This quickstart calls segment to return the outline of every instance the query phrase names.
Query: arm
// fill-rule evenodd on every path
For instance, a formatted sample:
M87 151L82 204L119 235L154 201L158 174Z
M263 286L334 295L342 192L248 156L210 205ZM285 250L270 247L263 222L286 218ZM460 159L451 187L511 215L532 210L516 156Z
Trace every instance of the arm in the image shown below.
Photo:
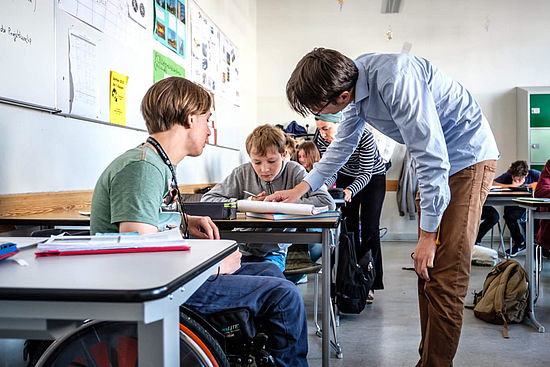
M534 197L541 198L550 198L550 159L546 164L540 176L534 193Z
M243 191L245 188L242 187L243 179L241 173L240 167L235 168L221 183L219 183L201 197L201 201L206 202L221 202L234 201L239 199L243 199L245 195Z
M398 74L382 88L382 94L391 115L398 128L411 155L415 159L421 199L420 204L421 210L420 227L421 231L419 240L415 250L414 260L416 273L422 278L429 282L428 268L432 267L436 248L435 240L437 230L444 212L450 200L450 189L448 184L450 165L445 139L434 101L430 89L422 75L418 75L416 70L410 69L406 76L403 72Z

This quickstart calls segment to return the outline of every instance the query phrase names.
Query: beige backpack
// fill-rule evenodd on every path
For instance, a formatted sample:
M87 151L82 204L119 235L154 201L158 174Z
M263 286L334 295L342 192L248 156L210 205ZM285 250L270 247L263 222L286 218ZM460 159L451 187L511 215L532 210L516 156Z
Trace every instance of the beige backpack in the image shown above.
M474 301L474 315L480 319L490 323L503 325L503 337L508 339L508 323L521 323L524 318L528 302L528 279L526 271L523 268L516 260L508 259L494 266L487 276L481 292L475 294Z

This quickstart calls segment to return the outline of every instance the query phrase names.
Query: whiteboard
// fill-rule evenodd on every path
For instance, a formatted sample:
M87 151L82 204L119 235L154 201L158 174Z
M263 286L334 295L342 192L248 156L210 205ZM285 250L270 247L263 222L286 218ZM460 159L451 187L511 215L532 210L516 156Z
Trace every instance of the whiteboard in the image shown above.
M53 0L2 0L0 7L0 97L7 98L52 108L56 105L55 82L55 8Z

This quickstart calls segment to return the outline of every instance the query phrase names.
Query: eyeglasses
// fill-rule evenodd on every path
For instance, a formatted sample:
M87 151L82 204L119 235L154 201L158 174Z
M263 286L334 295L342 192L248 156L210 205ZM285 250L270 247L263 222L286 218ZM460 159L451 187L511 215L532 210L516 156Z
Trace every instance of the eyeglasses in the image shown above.
M319 115L322 114L323 110L325 110L328 106L328 105L332 103L332 101L330 100L326 102L321 109L320 109L316 112L312 111L315 115Z

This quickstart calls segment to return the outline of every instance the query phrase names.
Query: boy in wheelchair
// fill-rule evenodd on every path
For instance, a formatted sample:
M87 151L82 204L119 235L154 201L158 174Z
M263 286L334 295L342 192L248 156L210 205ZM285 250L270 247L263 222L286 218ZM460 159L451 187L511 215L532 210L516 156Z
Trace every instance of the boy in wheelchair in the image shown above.
M107 232L138 232L142 234L155 232L179 226L184 234L203 239L219 239L218 229L208 217L189 216L184 213L175 173L175 165L187 156L200 156L210 134L208 123L212 102L209 93L200 86L183 78L171 77L155 83L148 91L142 101L141 110L150 136L145 143L124 153L113 161L100 176L93 193L90 233ZM206 318L234 308L246 309L259 331L267 336L266 349L272 356L277 366L307 366L307 328L303 301L295 286L284 278L277 266L265 263L240 263L240 253L237 251L223 261L219 269L185 303L185 307Z

